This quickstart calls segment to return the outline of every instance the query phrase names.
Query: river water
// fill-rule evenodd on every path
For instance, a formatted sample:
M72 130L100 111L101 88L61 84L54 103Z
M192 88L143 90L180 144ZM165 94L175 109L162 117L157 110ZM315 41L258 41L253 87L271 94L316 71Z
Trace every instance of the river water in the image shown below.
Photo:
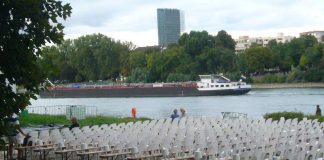
M324 88L286 88L284 89L255 89L244 95L234 96L220 96L198 97L171 97L149 98L70 98L48 99L44 99L40 98L36 100L32 100L32 106L42 106L65 105L78 105L97 106L98 114L103 115L107 115L121 117L127 117L131 116L131 108L136 105L138 117L161 118L169 117L174 108L185 108L190 116L196 116L194 117L203 116L210 117L221 116L221 112L235 112L246 113L249 117L260 118L266 113L270 112L285 111L301 111L305 113L314 114L315 112L315 105L320 104L324 112Z

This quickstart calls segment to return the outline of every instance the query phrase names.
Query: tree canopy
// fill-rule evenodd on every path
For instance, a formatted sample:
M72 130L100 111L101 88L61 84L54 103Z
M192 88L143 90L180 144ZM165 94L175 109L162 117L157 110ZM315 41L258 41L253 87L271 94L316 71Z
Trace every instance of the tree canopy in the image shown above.
M224 72L234 72L237 68L237 60L234 49L234 40L225 31L221 31L215 36L211 35L205 31L193 31L188 34L183 34L180 38L178 44L170 45L165 51L155 47L140 48L133 50L130 43L121 43L101 34L95 34L83 36L73 40L67 40L61 44L54 47L48 46L43 48L44 56L43 63L56 69L53 70L61 70L61 72L54 72L50 77L51 81L78 82L104 80L114 80L120 76L129 77L128 82L153 82L182 81L195 80L199 74L217 73ZM58 51L60 54L54 57Z
M46 73L46 68L42 68L42 65L38 61L41 57L41 47L48 43L60 43L63 39L63 26L59 21L65 20L71 13L71 8L69 4L63 4L59 1L51 0L17 1L5 0L0 3L0 88L0 107L0 136L7 135L8 121L7 123L6 117L10 117L13 113L17 113L28 105L30 98L36 98L35 96L41 89L40 85L48 75ZM12 86L15 85L25 89L25 92L14 92ZM59 53L53 48L51 49L49 57L56 57ZM51 71L51 75L60 71ZM56 62L51 61L52 65L56 65ZM0 143L3 144L2 138Z
M55 46L48 46L43 48L44 56L43 63L49 67L56 68L51 73L50 79L54 81L67 82L79 82L103 80L115 81L119 76L128 77L127 82L171 82L196 80L199 74L212 74L223 73L231 79L236 80L243 74L247 76L254 76L278 73L285 74L295 81L324 81L324 79L319 70L323 70L323 44L317 42L315 37L306 35L286 43L278 43L274 40L270 41L267 46L257 45L253 45L240 54L235 52L235 43L229 34L222 30L215 36L210 34L206 31L192 31L181 36L177 44L169 45L166 49L162 50L158 47L142 47L135 49L131 43L117 41L101 34L96 34L88 35L72 40L65 40L62 44ZM296 73L302 73L296 77Z

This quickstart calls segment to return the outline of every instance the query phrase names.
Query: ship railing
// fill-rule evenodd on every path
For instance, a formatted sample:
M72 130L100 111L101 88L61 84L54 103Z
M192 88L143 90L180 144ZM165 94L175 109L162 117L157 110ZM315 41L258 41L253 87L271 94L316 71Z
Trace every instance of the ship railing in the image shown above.
M82 108L82 109L85 113L84 112L85 116L96 116L97 114L97 107L95 106L76 105L75 105L56 105L52 106L28 106L26 109L29 111L27 112L33 114L50 115L65 115L70 114L67 112L71 111L68 109L72 107L77 108Z

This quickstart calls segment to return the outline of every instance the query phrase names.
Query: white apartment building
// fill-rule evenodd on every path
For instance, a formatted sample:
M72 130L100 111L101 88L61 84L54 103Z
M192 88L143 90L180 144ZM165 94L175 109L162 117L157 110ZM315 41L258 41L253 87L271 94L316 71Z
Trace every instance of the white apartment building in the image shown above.
M295 37L291 36L284 36L284 34L282 33L278 33L276 37L254 37L244 36L240 36L239 39L235 39L236 45L235 49L237 53L240 52L241 52L248 48L253 44L259 44L257 45L267 46L270 40L275 40L279 43L284 43L289 42Z
M324 41L324 31L311 31L307 32L304 32L300 33L300 36L305 35L314 35L312 36L316 37L317 41L323 43Z

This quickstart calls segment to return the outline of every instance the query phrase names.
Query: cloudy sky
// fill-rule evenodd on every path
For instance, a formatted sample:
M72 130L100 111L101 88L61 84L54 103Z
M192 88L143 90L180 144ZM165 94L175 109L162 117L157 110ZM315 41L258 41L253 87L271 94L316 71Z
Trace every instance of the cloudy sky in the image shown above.
M65 22L65 38L76 38L85 34L98 33L104 34L117 40L133 42L137 46L146 46L158 44L156 10L158 8L176 8L184 11L185 15L185 32L189 32L192 30L205 30L212 34L216 34L220 30L226 30L234 38L238 38L238 36L247 35L251 37L268 36L275 36L278 32L282 32L286 35L298 36L300 32L315 30L324 30L324 0L64 0L64 2L70 3L73 9L71 17Z

